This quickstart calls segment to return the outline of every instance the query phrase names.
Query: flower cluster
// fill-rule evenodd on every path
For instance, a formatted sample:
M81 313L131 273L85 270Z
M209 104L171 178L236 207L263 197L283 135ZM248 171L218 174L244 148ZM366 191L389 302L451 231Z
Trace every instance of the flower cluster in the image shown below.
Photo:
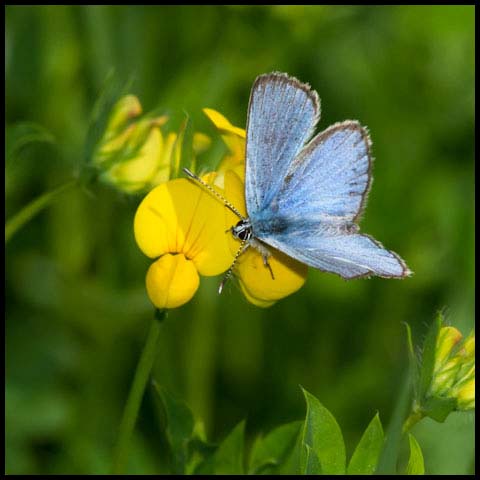
M148 190L169 180L179 167L181 143L182 137L181 133L172 132L164 133L161 128L170 120L166 115L160 116L147 116L140 118L142 111L141 103L135 95L126 95L119 100L113 108L108 120L105 132L97 147L93 157L93 164L99 171L100 179L129 194ZM207 136L197 132L193 139L193 149L195 154L199 154L210 146L210 140Z
M175 308L191 300L199 285L199 276L210 276L222 274L230 267L241 242L234 238L228 230L238 222L238 218L214 195L190 179L182 178L167 180L165 165L157 162L155 182L162 171L164 181L150 191L139 205L134 222L135 239L143 253L154 260L146 276L147 292L153 304L158 308ZM246 298L255 305L266 307L299 289L306 280L307 267L272 249L272 257L268 259L276 279L271 278L270 272L264 265L260 253L250 247L238 260L234 273ZM245 147L245 130L234 126L221 114L210 108L203 111L219 132L228 150L216 171L206 173L200 177L246 216L244 189Z
M437 340L435 360L431 385L430 384L429 395L437 397L451 398L456 400L456 409L464 411L475 409L475 337L473 332L462 342L462 335L456 328L449 326L441 327Z

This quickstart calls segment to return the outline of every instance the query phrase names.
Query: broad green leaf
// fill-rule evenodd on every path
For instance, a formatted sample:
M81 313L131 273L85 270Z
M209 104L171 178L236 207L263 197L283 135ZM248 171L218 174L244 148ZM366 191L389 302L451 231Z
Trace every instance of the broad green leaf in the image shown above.
M250 456L250 462L249 471L251 474L268 473L273 473L276 467L283 463L294 448L302 423L301 421L295 421L276 428L263 437L258 436L252 448Z
M444 422L448 415L453 411L454 411L457 405L457 400L454 398L448 398L433 396L426 398L422 406L425 415L439 422Z
M322 474L322 469L318 457L313 450L309 445L304 445L305 453L306 457L305 464L305 475L318 475Z
M323 406L317 398L302 388L307 404L307 410L304 425L302 443L310 447L318 458L321 468L323 474L345 474L345 468L346 460L345 447L341 431L339 426L332 414ZM303 449L300 462L302 472L306 472L308 467L307 458L307 451Z
M245 420L238 424L219 446L217 450L204 462L196 469L195 474L217 474L232 475L244 474L244 438Z
M424 343L421 368L420 373L418 394L420 400L424 398L427 393L432 381L433 372L434 370L436 346L438 336L443 319L442 313L439 313L429 329Z
M163 418L165 425L165 430L173 455L175 473L183 473L187 460L187 455L188 441L192 438L194 425L194 420L193 415L188 406L182 401L176 399L167 391L155 382L153 382L154 389L163 411Z
M425 473L424 468L424 461L422 452L420 447L417 441L413 435L409 433L410 455L406 470L406 475L422 475Z
M378 412L368 426L358 444L348 465L347 474L351 475L368 474L374 474L384 442L384 435L382 426Z

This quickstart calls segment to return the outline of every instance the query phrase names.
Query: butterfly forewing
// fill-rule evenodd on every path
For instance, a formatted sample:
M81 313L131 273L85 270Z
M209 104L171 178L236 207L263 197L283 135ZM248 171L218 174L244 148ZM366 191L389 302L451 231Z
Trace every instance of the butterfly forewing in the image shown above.
M271 208L276 210L278 216L285 212L297 212L301 215L308 215L310 219L321 221L352 221L356 220L364 206L371 181L371 169L370 140L367 131L356 121L347 121L333 125L316 136L299 154L291 164L276 198L273 200Z
M259 76L253 86L250 98L247 128L246 155L246 170L245 187L247 212L251 216L265 208L281 187L285 176L294 159L312 134L318 119L319 111L319 103L317 94L306 85L293 78L281 73L272 73Z

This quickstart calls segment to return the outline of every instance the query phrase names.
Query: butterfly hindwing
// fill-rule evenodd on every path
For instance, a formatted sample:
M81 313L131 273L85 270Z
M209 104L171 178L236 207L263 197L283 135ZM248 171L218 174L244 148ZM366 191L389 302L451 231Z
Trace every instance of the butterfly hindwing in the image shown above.
M324 232L316 235L311 231L311 236L283 235L268 238L267 243L299 261L315 268L337 274L346 279L350 279L373 275L388 278L400 278L410 275L410 271L403 260L395 253L386 249L377 241L368 235L338 231L336 234L332 232Z
M246 175L245 182L247 211L250 216L265 208L281 187L284 178L294 159L311 136L318 120L320 108L317 94L306 85L293 78L281 73L272 73L257 77L252 89L249 106L247 126L246 155Z

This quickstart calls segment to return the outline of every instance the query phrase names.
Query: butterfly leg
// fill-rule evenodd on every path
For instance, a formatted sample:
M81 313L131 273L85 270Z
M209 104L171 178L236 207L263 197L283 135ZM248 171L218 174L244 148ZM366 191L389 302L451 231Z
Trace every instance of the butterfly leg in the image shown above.
M265 245L254 238L250 239L250 244L258 251L259 251L262 256L263 263L265 267L269 269L271 276L273 280L275 279L272 268L271 267L268 261L268 259L271 255L271 253L267 247Z
M263 260L264 266L268 268L270 272L273 281L275 278L271 266L268 261L268 257L271 255L265 256L267 255L262 254L262 258Z

